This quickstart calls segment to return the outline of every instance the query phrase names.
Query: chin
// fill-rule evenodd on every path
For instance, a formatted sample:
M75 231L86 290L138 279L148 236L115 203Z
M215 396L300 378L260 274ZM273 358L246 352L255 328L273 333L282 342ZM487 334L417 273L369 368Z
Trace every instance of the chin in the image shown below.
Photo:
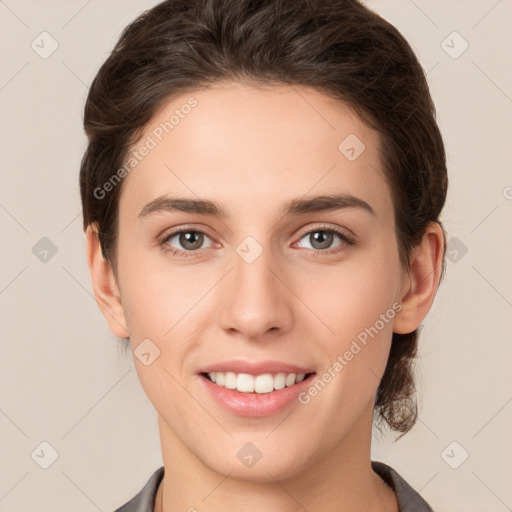
M306 455L302 449L297 449L295 444L287 446L282 444L273 445L267 438L266 442L250 441L241 443L237 442L235 448L226 448L220 457L218 453L213 460L209 460L212 455L210 451L202 462L218 474L227 475L231 478L242 481L260 483L275 483L276 480L281 481L292 478L301 473L307 466ZM233 454L227 456L226 453Z

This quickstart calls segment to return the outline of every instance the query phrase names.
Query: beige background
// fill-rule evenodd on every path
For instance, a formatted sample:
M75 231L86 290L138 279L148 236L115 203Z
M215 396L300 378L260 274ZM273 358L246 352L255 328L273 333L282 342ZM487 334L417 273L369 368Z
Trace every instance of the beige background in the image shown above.
M86 144L80 121L87 88L124 26L140 12L156 3L148 0L70 1L0 0L0 111L1 115L0 152L1 169L0 216L2 259L0 270L1 345L0 374L0 511L9 512L111 511L135 494L161 462L156 414L139 385L130 354L123 355L94 302L85 258L78 185L78 168ZM512 66L512 2L508 0L451 1L439 0L370 0L367 4L393 23L411 43L427 72L448 154L450 189L442 220L451 238L447 275L423 328L418 382L421 398L420 420L409 434L395 444L391 435L374 441L373 457L393 465L440 512L499 512L511 509L512 343L512 229ZM45 38L45 52L52 48L50 36L38 36L47 30L59 48L45 60L30 47L32 42ZM47 470L40 467L41 442L48 442L59 456ZM43 237L50 239L57 252L41 262L37 255ZM452 58L465 44L455 31L470 45L458 58ZM42 446L47 461L52 448Z

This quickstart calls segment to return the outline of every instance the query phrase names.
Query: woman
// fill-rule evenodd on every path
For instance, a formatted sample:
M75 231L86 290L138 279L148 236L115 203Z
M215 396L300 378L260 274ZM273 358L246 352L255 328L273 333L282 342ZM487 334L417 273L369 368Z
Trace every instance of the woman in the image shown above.
M448 190L445 154L425 76L409 45L394 27L355 0L268 0L163 1L130 24L92 83L85 109L84 127L90 141L81 164L80 181L88 259L96 299L113 333L131 346L140 382L157 412L164 466L156 470L142 490L118 511L296 511L431 511L425 500L390 466L370 459L372 424L384 423L404 435L416 421L412 365L417 348L418 329L430 309L444 271L445 235L439 217Z

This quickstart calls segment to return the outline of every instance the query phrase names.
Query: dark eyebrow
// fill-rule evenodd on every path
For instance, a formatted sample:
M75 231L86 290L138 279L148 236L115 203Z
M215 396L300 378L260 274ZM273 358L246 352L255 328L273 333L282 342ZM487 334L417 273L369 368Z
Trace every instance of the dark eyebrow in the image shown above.
M217 216L223 218L227 217L227 212L215 203L209 200L186 198L174 198L163 195L151 201L145 205L137 217L141 219L155 213L174 211L178 211L183 212Z
M311 212L329 211L350 208L360 208L376 216L374 209L366 201L347 193L333 194L315 196L292 200L285 204L283 208L283 215L296 214L303 214Z
M350 194L344 193L340 194L322 195L297 199L292 200L285 204L282 210L282 215L298 215L313 212L329 211L350 208L361 208L376 217L376 214L372 207L365 201ZM181 198L173 198L165 195L157 198L146 204L138 215L139 220L154 213L173 211L178 211L182 212L216 216L223 218L227 217L226 211L219 205L209 200L203 199Z

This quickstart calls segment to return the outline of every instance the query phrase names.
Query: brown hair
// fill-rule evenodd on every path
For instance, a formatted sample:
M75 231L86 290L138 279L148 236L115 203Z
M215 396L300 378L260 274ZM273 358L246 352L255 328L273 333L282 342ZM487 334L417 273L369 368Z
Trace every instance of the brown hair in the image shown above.
M393 26L356 0L167 0L144 12L128 26L93 80L85 106L84 125L89 142L81 163L80 182L84 230L90 223L97 223L102 252L116 274L116 246L118 226L118 207L123 181L99 196L98 192L122 166L132 144L136 142L158 109L173 97L205 87L219 81L307 86L348 103L366 124L379 131L382 162L393 199L401 264L408 269L410 250L419 243L430 220L441 224L438 218L445 202L448 182L443 141L435 119L435 111L424 73L409 44ZM388 363L377 393L375 407L380 419L404 434L414 425L417 415L412 364L417 353L417 330L407 334L394 333ZM445 244L441 277L445 269Z

